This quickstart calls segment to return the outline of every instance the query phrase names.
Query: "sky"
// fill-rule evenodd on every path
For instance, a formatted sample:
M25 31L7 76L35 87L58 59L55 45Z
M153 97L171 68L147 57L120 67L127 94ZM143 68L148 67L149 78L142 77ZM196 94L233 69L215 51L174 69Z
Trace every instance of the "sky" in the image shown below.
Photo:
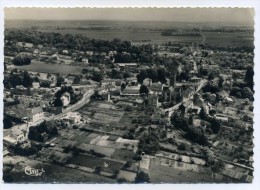
M138 21L161 21L184 22L208 22L231 23L241 23L254 24L254 9L250 8L5 8L5 19L10 20L16 19L29 20L124 20L131 21L129 20Z

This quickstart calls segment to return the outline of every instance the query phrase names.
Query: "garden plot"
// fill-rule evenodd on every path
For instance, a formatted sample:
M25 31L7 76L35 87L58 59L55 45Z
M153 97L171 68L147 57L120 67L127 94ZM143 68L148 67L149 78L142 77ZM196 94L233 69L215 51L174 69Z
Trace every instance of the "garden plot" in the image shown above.
M119 149L115 149L114 153L111 155L111 158L116 159L128 161L132 161L135 154L132 150Z
M60 142L59 143L60 148L61 147L65 147L70 146L72 147L76 145L78 142L64 139Z
M119 122L123 114L123 113L118 112L116 113L113 111L105 113L103 113L97 112L99 113L95 113L93 118L92 121L97 122L105 123L108 124L112 122ZM102 117L102 121L101 119Z
M96 106L99 108L110 109L115 109L116 107L114 105L106 103L100 103Z
M83 166L90 168L96 169L94 168L99 167L101 167L101 170L107 172L112 173L116 170L119 170L125 165L122 163L110 160L100 158L89 155L85 155L81 154L80 155L73 157L70 162L72 164Z
M81 143L83 144L78 145L77 147L82 150L89 152L89 151L93 150L98 153L104 154L105 156L109 157L114 153L115 149L111 148L98 146L89 144Z
M120 137L120 138L117 139L116 142L120 143L121 146L120 147L121 149L125 149L124 148L132 150L132 148L134 152L136 152L138 148L137 145L138 147L138 142L139 142L138 140L134 140L124 139Z
M81 109L79 112L84 115L88 115L92 119L92 123L108 124L114 122L119 122L124 113L124 112L119 110L115 110L115 106L111 104L105 103L100 103L94 102L89 105ZM101 119L102 117L102 121Z

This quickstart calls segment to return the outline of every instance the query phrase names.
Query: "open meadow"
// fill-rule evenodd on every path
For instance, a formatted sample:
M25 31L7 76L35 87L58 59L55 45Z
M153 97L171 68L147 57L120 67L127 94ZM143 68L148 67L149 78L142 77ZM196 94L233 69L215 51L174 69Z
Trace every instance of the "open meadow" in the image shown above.
M57 64L40 62L38 61L32 60L31 64L30 65L16 66L15 67L15 68L28 71L38 72L55 74L58 73L62 75L69 74L80 74L82 70L85 67L81 66L74 66L62 64Z

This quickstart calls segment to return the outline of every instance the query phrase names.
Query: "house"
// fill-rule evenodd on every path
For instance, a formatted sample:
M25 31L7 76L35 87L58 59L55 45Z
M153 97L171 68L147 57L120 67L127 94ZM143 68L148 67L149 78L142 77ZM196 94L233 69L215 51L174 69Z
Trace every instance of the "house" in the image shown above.
M163 89L163 83L162 85L159 81L158 83L152 83L149 87L150 92L154 94L161 94Z
M69 53L68 50L62 50L63 55L64 54L68 54Z
M202 107L204 104L204 100L199 93L198 93L194 95L193 100L194 105L197 106Z
M59 60L59 57L57 53L56 53L52 55L51 54L50 59L55 60Z
M125 80L127 81L129 85L134 86L138 84L137 79L136 77L130 77Z
M61 97L62 105L65 106L69 105L70 101L70 93L66 92L64 93L63 93Z
M137 63L117 63L118 66L123 68L126 67L137 67Z
M119 94L122 96L139 96L140 94L140 87L138 86L128 86Z
M150 86L152 82L153 81L149 78L145 78L143 81L143 84L146 86Z
M11 129L10 133L3 138L4 143L11 145L14 145L18 143L25 142L23 141L27 140L28 136L28 130L27 125L17 125L19 126L15 126Z
M222 90L221 92L217 92L217 96L218 96L220 100L223 100L227 97L229 97L228 93L226 91Z
M193 86L189 86L188 88L184 90L182 94L183 94L183 99L191 99L191 97L195 91L194 87Z
M16 89L21 90L26 90L28 88L26 88L22 85L16 85Z
M33 81L32 86L34 89L39 89L40 87L40 83L38 82L34 82Z
M3 151L3 157L8 156L10 153L7 149Z
M69 112L64 116L63 115L62 119L68 120L75 124L77 124L81 122L81 115L77 112Z
M82 58L82 62L86 64L88 64L88 58L84 58L86 57Z
M95 53L92 51L86 51L86 55L91 56Z
M38 107L32 108L30 112L29 111L27 118L28 116L28 120L34 123L34 122L43 121L45 117L44 114L44 113L41 107L40 106Z
M35 57L39 55L40 53L39 49L35 49L33 52L33 56Z
M114 85L110 85L110 84L105 87L107 88L109 92L114 91L118 90L116 89L118 88Z
M101 87L104 87L108 85L117 85L118 87L119 83L121 86L121 81L117 79L103 79L101 82Z
M224 122L228 122L228 120L229 120L227 116L220 114L216 114L215 117L217 120Z

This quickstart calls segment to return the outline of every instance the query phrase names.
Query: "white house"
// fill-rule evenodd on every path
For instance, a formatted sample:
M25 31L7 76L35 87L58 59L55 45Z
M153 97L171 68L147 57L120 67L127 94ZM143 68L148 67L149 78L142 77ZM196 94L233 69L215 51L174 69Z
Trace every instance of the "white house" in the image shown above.
M61 99L63 106L67 106L70 102L70 94L67 92L65 92L61 97Z
M68 50L63 50L62 53L64 54L68 54L69 53Z
M34 89L39 89L40 87L40 83L38 82L34 82L33 81L32 86Z
M38 107L32 108L28 115L28 120L34 123L34 122L43 121L45 117L44 114L44 113L41 107L40 106Z

